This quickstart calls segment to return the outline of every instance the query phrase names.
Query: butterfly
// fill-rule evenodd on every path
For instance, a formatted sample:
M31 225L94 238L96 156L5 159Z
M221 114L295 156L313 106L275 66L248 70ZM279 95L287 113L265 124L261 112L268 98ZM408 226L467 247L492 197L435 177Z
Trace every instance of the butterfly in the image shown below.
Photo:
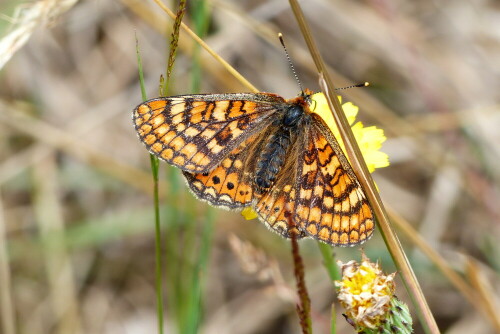
M287 238L295 234L298 238L311 237L334 246L351 246L362 243L372 236L374 228L374 220L371 208L359 182L338 143L323 120L310 109L312 91L306 90L297 97L287 100L278 95L269 93L200 94L154 98L138 105L133 112L133 123L140 139L152 154L172 165L181 169L189 187L196 197L214 206L229 209L240 209L251 206L261 220L272 230Z

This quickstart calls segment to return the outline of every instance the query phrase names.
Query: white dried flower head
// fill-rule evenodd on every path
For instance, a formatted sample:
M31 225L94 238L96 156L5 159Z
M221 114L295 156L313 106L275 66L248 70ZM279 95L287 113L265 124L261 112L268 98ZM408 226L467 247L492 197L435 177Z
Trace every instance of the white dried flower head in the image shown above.
M342 270L342 280L334 282L339 289L338 298L341 304L346 310L347 317L352 320L355 325L370 328L374 328L378 327L387 315L391 300L394 296L395 287L394 282L395 273L388 275L384 275L377 263L373 263L363 254L361 264L351 260L345 264L339 261L339 264Z

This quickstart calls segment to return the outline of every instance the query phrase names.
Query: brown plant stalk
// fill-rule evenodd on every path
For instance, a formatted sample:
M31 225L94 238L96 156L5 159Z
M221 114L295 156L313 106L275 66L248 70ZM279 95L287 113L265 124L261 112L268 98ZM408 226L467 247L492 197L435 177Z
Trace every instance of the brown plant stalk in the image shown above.
M311 308L311 304L305 281L305 275L304 264L300 254L297 235L298 236L299 231L295 228L295 223L289 214L288 221L290 227L291 244L292 256L297 287L297 291L299 298L299 302L296 307L303 334L312 334Z

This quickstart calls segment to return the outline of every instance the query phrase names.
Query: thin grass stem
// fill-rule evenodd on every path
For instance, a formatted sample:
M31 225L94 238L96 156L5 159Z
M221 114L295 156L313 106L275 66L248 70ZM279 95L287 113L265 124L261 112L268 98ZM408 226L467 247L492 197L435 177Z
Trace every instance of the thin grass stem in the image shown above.
M332 334L336 334L336 312L335 303L332 303L331 310L331 320L330 333Z
M7 246L6 229L6 222L4 218L3 205L3 199L0 195L0 318L2 333L7 334L15 334L15 317L14 304L12 299L11 270L9 263L9 259Z
M331 246L321 242L317 242L318 247L323 258L323 264L325 267L332 282L336 280L339 280L341 277L338 266L335 262L335 259L332 247Z
M159 175L158 171L159 167L159 161L157 157L151 154L150 155L150 163L153 180L154 211L155 227L155 281L157 304L157 319L158 333L164 334L163 313L163 276L162 271L161 226L159 200ZM138 41L136 35L136 50L140 85L143 102L147 100L142 63Z
M202 293L204 285L212 243L212 239L214 220L213 210L209 207L205 209L205 215L202 214L203 220L196 219L192 210L188 210L186 220L189 226L189 231L186 231L192 241L198 240L198 247L191 246L192 253L190 257L194 259L194 268L192 268L190 280L190 295L189 301L190 311L188 312L186 333L198 333L201 322L202 314ZM205 0L196 0L192 2L193 8L192 18L196 34L202 38L205 36L209 23L209 17L206 2ZM191 93L198 93L201 85L201 78L202 74L201 69L200 45L195 42L193 53L193 66L191 70ZM201 228L201 235L199 236Z

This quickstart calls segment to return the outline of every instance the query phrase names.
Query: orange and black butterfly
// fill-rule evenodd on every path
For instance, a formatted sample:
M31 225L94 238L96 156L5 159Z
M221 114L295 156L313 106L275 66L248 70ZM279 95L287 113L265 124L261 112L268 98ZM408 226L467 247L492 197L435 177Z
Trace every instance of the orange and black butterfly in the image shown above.
M290 237L292 232L301 237L311 237L335 246L350 246L362 243L372 235L374 227L374 218L366 197L352 169L334 137L322 119L310 110L311 92L305 91L298 97L288 100L271 93L255 93L182 95L149 100L136 107L133 113L133 121L139 137L152 154L182 170L190 188L196 196L214 206L229 209L240 209L251 206L265 224L270 228L285 237Z

